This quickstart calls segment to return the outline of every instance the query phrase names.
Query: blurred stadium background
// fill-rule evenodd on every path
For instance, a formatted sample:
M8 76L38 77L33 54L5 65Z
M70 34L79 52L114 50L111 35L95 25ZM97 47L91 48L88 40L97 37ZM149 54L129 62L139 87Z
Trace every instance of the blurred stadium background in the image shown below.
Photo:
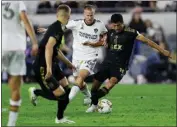
M111 26L109 19L112 13L119 13L123 14L125 24L134 28L151 39L156 42L164 48L170 50L174 53L176 53L176 14L177 10L176 6L177 2L173 1L68 1L64 0L58 1L53 1L42 0L38 1L25 1L30 20L34 26L37 38L39 43L44 34L37 33L37 27L43 27L47 28L55 19L55 13L56 9L60 4L64 3L68 5L72 8L72 12L71 19L78 19L83 18L83 6L86 4L91 4L97 6L96 14L95 18L100 20L105 23L105 24L109 30ZM130 69L126 76L123 78L122 83L129 84L141 84L150 82L151 83L176 83L176 61L172 61L160 55L146 45L136 42L133 55L132 53L132 60L130 65ZM35 82L33 77L32 66L32 62L34 58L30 55L31 45L29 37L27 35L27 40L28 44L26 52L27 75L24 78L24 82L27 83ZM71 60L72 58L72 33L69 29L65 34L64 44L62 49L66 56ZM69 76L73 74L63 63L59 63L66 75ZM2 72L2 82L7 83L8 75L4 72Z

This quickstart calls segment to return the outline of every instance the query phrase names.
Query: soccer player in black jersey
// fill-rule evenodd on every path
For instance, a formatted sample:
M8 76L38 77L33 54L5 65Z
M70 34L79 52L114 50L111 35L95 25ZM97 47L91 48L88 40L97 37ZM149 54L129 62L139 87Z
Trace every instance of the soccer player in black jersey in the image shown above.
M104 60L101 66L100 67L99 72L95 74L91 91L92 97L91 96L92 103L91 107L89 107L86 111L87 113L92 112L93 112L97 109L98 99L102 97L109 93L109 92L122 78L125 74L128 69L129 60L131 55L135 39L139 40L144 43L148 44L150 47L154 48L159 51L159 52L165 56L173 58L172 57L170 53L170 52L163 49L159 47L159 45L140 34L136 30L129 27L126 27L123 23L123 18L121 14L113 14L111 17L111 22L113 26L113 29L109 30L105 36L104 35L104 40L94 44L89 42L88 42L83 45L93 46L97 46L106 42L108 47L107 55ZM108 77L109 81L103 88L99 89L101 85Z
M35 73L35 77L41 87L41 89L37 89L33 87L29 89L30 97L31 101L35 106L36 104L37 96L41 96L47 99L52 100L56 100L58 103L58 107L57 118L55 119L55 123L74 123L74 121L69 120L62 115L64 115L64 111L66 108L69 102L69 98L68 97L70 90L67 79L66 78L58 65L58 60L60 60L66 64L67 64L69 68L74 69L76 68L71 64L71 63L63 54L60 50L59 48L62 40L63 32L64 34L65 25L67 24L70 17L71 10L69 6L65 5L60 5L57 9L57 21L50 25L48 29L40 43L39 47L39 51L37 56L33 64L33 69Z

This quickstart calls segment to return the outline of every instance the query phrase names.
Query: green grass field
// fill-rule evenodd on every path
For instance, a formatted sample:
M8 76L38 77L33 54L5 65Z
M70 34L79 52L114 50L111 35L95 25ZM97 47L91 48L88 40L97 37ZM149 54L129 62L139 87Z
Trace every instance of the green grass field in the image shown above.
M81 93L70 103L65 113L70 119L75 121L77 123L69 125L70 126L176 126L176 85L140 85L142 86L134 85L117 85L110 93L106 98L110 100L113 104L113 109L112 113L108 114L100 114L97 112L90 114L86 114L85 111L87 108L87 106L83 106L83 97ZM35 108L29 101L28 94L28 88L32 86L38 87L38 85L23 85L22 90L22 96L23 102L20 111L19 120L18 118L17 126L64 126L69 124L64 124L60 125L53 123L56 116L56 108L57 106L55 101L49 101L44 99L40 97L38 99L38 104ZM9 104L9 90L7 85L2 85L2 108L7 108L8 110ZM5 126L7 122L8 115L8 111L3 111L1 117L2 115L2 125Z

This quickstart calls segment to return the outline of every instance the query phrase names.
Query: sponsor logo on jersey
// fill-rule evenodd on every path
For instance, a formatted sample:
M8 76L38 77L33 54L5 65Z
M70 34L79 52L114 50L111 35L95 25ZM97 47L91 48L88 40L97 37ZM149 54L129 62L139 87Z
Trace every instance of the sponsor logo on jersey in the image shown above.
M83 37L87 39L94 39L92 40L97 39L97 36L99 35L93 35L86 33L84 33L80 31L79 34L79 36Z

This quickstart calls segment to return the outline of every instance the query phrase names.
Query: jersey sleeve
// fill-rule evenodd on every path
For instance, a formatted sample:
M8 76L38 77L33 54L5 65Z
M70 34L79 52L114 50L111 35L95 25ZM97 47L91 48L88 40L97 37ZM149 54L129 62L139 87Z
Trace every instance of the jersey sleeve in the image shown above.
M72 30L76 28L77 24L78 23L74 20L70 20L66 26L67 29L71 29Z
M138 35L140 34L137 30L133 29L132 28L131 35L134 40L135 40Z
M26 11L26 7L23 1L19 1L19 12Z
M104 23L102 23L101 28L101 35L102 35L108 32L107 28L105 27Z

